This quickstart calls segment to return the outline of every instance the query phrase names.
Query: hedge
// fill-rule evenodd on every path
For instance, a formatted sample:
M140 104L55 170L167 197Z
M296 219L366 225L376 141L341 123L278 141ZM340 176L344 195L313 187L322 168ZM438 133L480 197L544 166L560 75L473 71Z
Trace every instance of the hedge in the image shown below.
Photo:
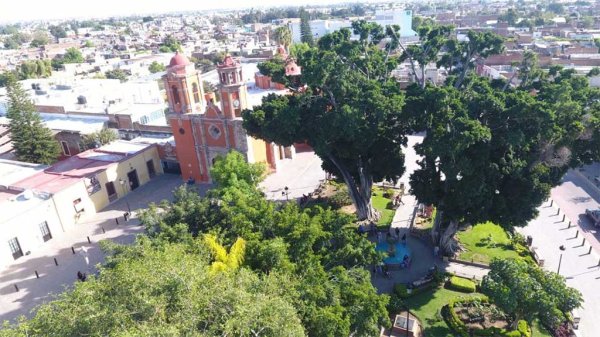
M394 289L393 290L395 294L399 297L404 299L424 292L433 288L437 287L438 283L434 281L436 280L432 280L432 281L420 287L416 288L412 288L410 294L408 293L408 289L404 283L398 283L394 285Z
M449 304L442 308L442 315L448 327L458 335L462 337L470 337L468 328L458 316L454 310L454 306L458 304L465 304L475 300L479 300L484 303L488 303L488 298L484 296L467 299L459 299L450 301ZM472 331L473 336L485 337L489 336L498 337L531 337L531 331L526 321L519 320L517 330L509 330L492 327L487 329L476 329Z
M449 280L448 284L448 288L458 291L468 293L472 293L476 291L476 284L472 281L471 280L455 276L452 276Z

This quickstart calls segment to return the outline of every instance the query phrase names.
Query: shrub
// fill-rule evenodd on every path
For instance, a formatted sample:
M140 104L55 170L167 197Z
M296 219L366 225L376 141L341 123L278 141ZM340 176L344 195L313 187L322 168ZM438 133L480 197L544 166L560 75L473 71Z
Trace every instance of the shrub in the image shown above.
M348 191L346 188L340 188L331 196L330 196L328 201L333 208L340 208L344 206L352 204L352 201Z
M449 279L448 284L448 288L451 289L462 292L468 293L472 293L476 291L476 285L473 281L463 278L455 276L453 276Z
M404 302L403 298L394 292L390 297L390 299L388 303L387 308L389 314L392 315L396 314L404 309L405 309L406 306Z
M400 297L401 298L405 299L410 297L427 291L434 288L438 285L435 281L434 281L427 283L417 288L412 288L410 294L408 293L408 289L406 285L402 283L399 283L394 286L394 294Z
M520 331L521 336L519 337L530 337L531 335L531 329L525 320L520 320L518 321L518 325L517 329L519 333Z
M385 198L390 199L394 196L394 191L392 189L388 188L386 188L383 192L382 196Z

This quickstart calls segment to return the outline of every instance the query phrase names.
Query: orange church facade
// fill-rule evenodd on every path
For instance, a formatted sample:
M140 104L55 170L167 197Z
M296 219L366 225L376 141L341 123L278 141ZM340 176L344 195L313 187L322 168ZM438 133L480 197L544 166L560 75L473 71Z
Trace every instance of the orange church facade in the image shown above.
M243 128L241 114L243 110L249 108L247 102L247 88L243 78L242 67L238 60L228 56L216 67L219 77L220 107L215 103L212 95L203 93L201 75L183 54L177 53L172 59L163 78L169 104L169 113L168 118L175 139L177 156L181 169L183 180L193 179L197 182L206 183L211 182L210 169L217 157L225 155L229 152L235 150L245 155L246 159L251 163L264 162L270 170L275 169L279 159L291 156L292 149L287 149L250 137Z

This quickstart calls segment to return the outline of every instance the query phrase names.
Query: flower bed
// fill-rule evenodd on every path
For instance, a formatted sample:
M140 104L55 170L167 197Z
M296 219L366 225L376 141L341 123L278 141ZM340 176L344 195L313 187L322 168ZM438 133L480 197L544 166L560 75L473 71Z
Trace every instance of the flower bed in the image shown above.
M510 329L510 321L494 305L489 303L487 297L483 296L474 298L454 300L442 308L442 315L448 327L461 337L478 336L520 337L531 337L531 332L530 328L525 321L519 321L517 325L517 330Z

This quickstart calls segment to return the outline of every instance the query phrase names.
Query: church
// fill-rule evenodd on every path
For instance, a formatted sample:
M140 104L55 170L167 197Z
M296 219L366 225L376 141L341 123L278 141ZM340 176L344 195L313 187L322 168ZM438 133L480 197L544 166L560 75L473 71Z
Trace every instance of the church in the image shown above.
M269 171L275 171L280 160L294 157L294 148L275 145L249 136L243 128L241 114L243 110L251 108L248 104L248 90L244 79L240 62L229 55L217 67L219 81L218 90L221 98L219 103L215 102L213 93L204 93L201 74L183 54L177 53L172 58L163 79L168 101L168 120L174 134L176 155L180 165L183 180L193 180L199 183L211 183L210 169L218 156L223 156L234 150L243 154L250 163L265 163Z

